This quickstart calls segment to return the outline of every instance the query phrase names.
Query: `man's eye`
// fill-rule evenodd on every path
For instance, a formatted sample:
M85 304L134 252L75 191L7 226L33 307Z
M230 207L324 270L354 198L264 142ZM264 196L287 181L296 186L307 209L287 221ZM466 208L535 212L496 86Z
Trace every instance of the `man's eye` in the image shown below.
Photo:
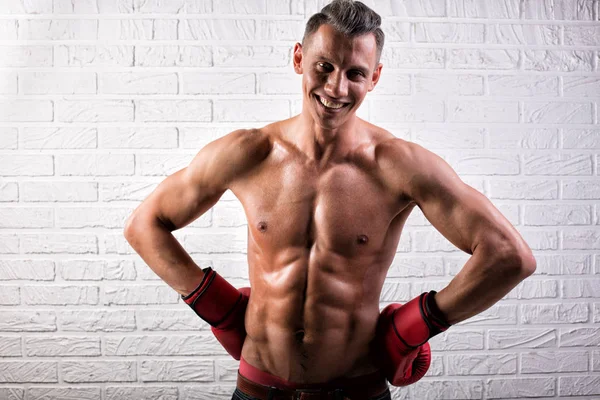
M330 64L322 62L318 62L317 65L317 67L321 70L327 71L331 70Z
M356 70L354 70L349 72L349 77L352 78L360 78L364 77L364 76L363 72Z

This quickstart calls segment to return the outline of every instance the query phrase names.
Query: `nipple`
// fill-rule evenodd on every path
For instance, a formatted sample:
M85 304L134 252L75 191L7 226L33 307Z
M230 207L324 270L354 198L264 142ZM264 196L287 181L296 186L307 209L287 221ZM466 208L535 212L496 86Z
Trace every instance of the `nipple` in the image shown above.
M358 235L357 239L357 243L360 244L367 244L369 239L368 238L366 235Z
M263 221L260 221L258 224L258 230L262 232L266 232L267 228L267 223Z

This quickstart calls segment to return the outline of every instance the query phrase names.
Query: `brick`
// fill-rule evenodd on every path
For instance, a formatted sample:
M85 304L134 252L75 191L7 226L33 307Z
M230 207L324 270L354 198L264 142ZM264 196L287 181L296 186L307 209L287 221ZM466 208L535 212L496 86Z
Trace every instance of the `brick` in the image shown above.
M188 155L180 154L175 156L171 155L171 156L163 154L159 155L147 154L143 154L137 157L137 168L140 175L145 176L165 176L170 175L179 170L188 166L193 158L193 155Z
M166 127L162 128L137 127L127 128L99 128L99 148L120 149L124 148L143 149L173 149L178 147L178 129Z
M133 66L134 54L134 46L118 45L107 45L109 46L100 45L96 46L92 45L61 45L56 47L55 62L56 66L96 67L129 67Z
M98 250L97 243L97 239L95 235L87 235L79 233L80 234L23 234L21 237L21 249L24 254L51 254L55 253L78 254L97 254Z
M516 288L517 298L522 299L554 298L559 298L559 288L558 281L554 280L541 280L537 279L535 280L529 279L521 282Z
M586 372L588 369L588 363L589 355L585 352L569 352L545 351L543 352L535 352L523 353L521 357L521 364L520 369L522 374L558 373L579 372Z
M570 124L580 124L593 123L593 112L591 103L581 102L524 102L524 118L526 123L547 123Z
M572 327L570 328L565 328L560 331L560 347L595 347L600 346L600 329L596 328L582 328Z
M97 40L97 30L98 24L97 20L80 19L70 20L49 20L38 19L34 20L21 20L19 23L19 40Z
M104 277L104 270L108 261L100 260L65 260L57 262L57 270L60 277L66 281L90 280L95 281L101 281Z
M214 13L235 14L266 14L266 0L256 0L250 1L240 2L233 0L222 0L214 3Z
M476 149L484 147L483 139L484 133L483 129L471 128L451 128L447 129L437 128L416 128L413 133L413 141L418 144L430 150L441 149Z
M135 65L146 67L172 67L176 66L193 67L207 67L213 65L213 59L211 46L188 46L164 45L144 46L140 45L135 47Z
M431 347L436 350L443 351L483 350L484 346L484 338L483 331L475 331L473 330L469 331L456 329L454 330L450 330L431 339Z
M57 120L63 122L132 122L134 117L134 106L132 100L59 100L57 103Z
M291 59L291 47L284 46L215 46L214 55L214 66L239 67L249 68L252 67L282 67L290 65Z
M524 205L524 224L532 226L547 226L570 225L590 225L592 222L592 208L588 205L574 205L562 204L560 205Z
M178 90L178 77L176 73L140 72L107 72L100 74L98 84L98 93L105 94L177 94Z
M590 156L585 154L577 155L566 154L535 155L524 155L523 159L524 175L530 175L592 175L592 160Z
M21 348L21 337L0 336L0 355L3 357L22 357L23 354Z
M441 233L434 229L430 228L429 230L416 230L411 232L411 236L418 237L418 240L414 240L413 246L412 250L416 252L427 252L438 251L451 252L456 250L456 247L445 238Z
M134 8L135 12L142 13L210 13L212 8L210 0L172 0L167 3L160 0L134 0Z
M438 276L444 276L444 267L443 258L439 257L397 257L392 261L387 276L391 278L404 278L415 277Z
M67 399L71 398L81 400L96 400L101 398L101 387L31 387L26 390L31 399L41 400L42 399Z
M410 284L408 283L391 282L387 279L383 286L380 296L380 302L407 302L411 300L410 293Z
M98 21L98 38L101 40L152 40L154 35L154 20L148 19L122 19L114 20L102 19Z
M581 396L600 395L600 377L596 376L563 376L559 378L559 396Z
M565 77L563 79L563 86L564 96L589 97L596 97L600 91L600 78L591 76Z
M185 234L183 246L187 249L190 254L197 253L203 254L224 253L246 253L247 247L247 231L244 229L238 229L229 233L218 233L186 235Z
M225 355L226 353L222 346L210 332L205 332L204 334L196 335L177 335L127 336L112 336L104 339L104 348L106 356L202 356Z
M255 93L256 80L254 74L250 73L214 73L182 72L182 93L201 94L251 94Z
M547 96L558 97L558 79L555 77L516 75L490 75L488 80L490 95L507 96Z
M542 276L545 275L560 275L562 270L563 264L563 257L557 256L536 256L537 266L536 271L536 275Z
M105 253L108 254L132 255L136 253L129 244L124 237L122 233L116 235L111 235L107 234L104 238L104 245Z
M433 75L415 75L414 79L415 85L415 90L416 94L436 95L436 97L445 96L468 95L483 95L483 77L476 75L444 75L437 74Z
M0 128L0 149L16 149L18 146L18 130L15 128Z
M257 40L256 23L254 20L246 19L242 20L224 19L203 19L199 20L191 19L187 19L180 22L180 27L183 40L208 40L212 41L227 40Z
M524 70L545 71L558 71L562 72L585 71L592 71L593 67L593 52L580 50L567 51L555 50L524 50L523 67Z
M558 130L554 128L514 128L492 128L488 129L489 133L488 138L489 148L496 149L519 149L523 148L542 149L553 149L558 148L559 138Z
M131 281L136 280L137 273L134 265L134 261L130 260L109 260L106 264L104 270L104 279L109 280L127 281Z
M497 303L488 309L470 318L465 324L466 325L472 324L477 326L494 325L500 324L505 325L517 325L517 305L512 304L508 305L500 304Z
M98 201L98 183L92 182L20 182L20 188L22 201L29 202L94 202Z
M20 296L20 287L14 286L0 286L1 291L0 292L0 305L5 305L16 306L20 305L21 301ZM0 348L0 353L2 352Z
M383 17L389 16L410 17L444 17L448 15L445 6L445 2L437 0L425 0L417 2L397 2L393 0L378 1L372 0L366 0L365 3L366 4L374 9ZM326 1L321 3L327 3Z
M58 378L57 370L58 362L31 361L9 361L7 362L0 362L0 383L58 383Z
M14 235L0 235L0 254L15 254L19 253L19 238Z
M295 15L304 15L304 0L267 0L267 14L284 15L290 14Z
M55 1L54 13L73 14L89 14L124 13L131 13L134 11L133 6L133 0L80 0L76 2L71 2Z
M17 81L18 74L16 71L8 72L3 71L2 75L2 79L0 79L0 94L17 94L18 90L18 79ZM0 37L2 37L1 26L1 19L0 22Z
M57 330L56 317L55 312L46 310L42 311L20 310L13 311L0 311L0 332L54 332Z
M186 305L181 305L180 308L167 310L163 308L159 309L153 309L150 307L144 307L136 312L136 320L141 331L171 331L175 332L188 331L209 330L210 326L202 320Z
M164 285L156 286L151 286L147 285L141 286L138 285L134 286L130 285L126 286L120 285L116 286L108 286L104 288L104 304L109 306L116 305L145 305L168 304L176 304L179 297L175 291L169 287Z
M258 40L274 40L281 41L285 40L301 42L303 37L305 26L305 22L296 20L259 20L258 31Z
M564 27L564 45L585 46L597 46L597 39L600 34L600 27L594 25L588 26L568 25Z
M0 183L0 202L17 202L19 198L18 188L18 184L15 182L9 182L5 183Z
M600 199L600 182L596 182L598 181L593 179L591 180L585 180L563 181L562 184L562 189L563 199L572 199L591 200Z
M137 377L136 370L136 363L132 361L63 361L61 364L61 375L64 381L70 383L103 382L135 382Z
M411 48L389 47L384 47L381 58L381 62L388 68L404 68L427 69L440 69L444 68L444 49L422 48Z
M449 121L456 122L518 122L519 116L518 103L514 101L510 102L492 101L482 101L448 100L449 113L448 117Z
M133 175L134 171L134 159L133 155L123 154L75 154L71 155L65 154L63 155L58 155L56 161L56 169L58 175L67 176L101 176L124 175Z
M57 226L61 228L107 228L118 229L123 227L127 218L133 212L133 207L101 207L97 208L83 207L65 207L57 210L56 217Z
M6 399L9 400L24 400L25 398L25 393L24 389L20 388L11 387L7 387L5 388L0 388L0 398ZM31 393L31 390L28 391Z
M570 255L566 256L561 256L563 266L562 273L566 275L586 275L591 274L592 266L592 261L591 256L587 255Z
M371 117L376 123L383 122L443 122L444 118L444 103L440 101L433 101L427 102L411 100L405 100L375 99L368 105L371 113Z
M550 377L548 378L515 378L493 379L488 379L486 382L485 399L494 399L517 398L517 399L535 397L554 397L556 394L556 377Z
M558 231L525 231L521 233L526 242L532 250L558 250Z
M55 336L51 337L24 337L24 348L28 357L54 357L77 356L101 356L100 345L100 337Z
M516 374L517 370L517 354L511 354L491 355L487 354L460 354L456 355L448 355L447 375L469 376L486 375L497 375Z
M56 128L52 127L26 127L21 129L21 143L23 148L28 149L89 149L96 148L97 140L97 129L89 127L81 128L60 127Z
M385 43L404 42L409 42L410 40L411 25L409 22L391 21L384 18L381 24L381 28L385 34ZM302 37L302 34L299 36Z
M483 3L476 0L455 0L450 3L450 7L448 12L450 17L469 18L487 18L498 19L502 18L519 19L519 0L511 0L507 1L499 0L494 0Z
M4 0L0 6L0 13L7 14L39 14L52 13L53 7L52 0L34 0L30 1L16 0Z
M374 96L383 95L408 95L411 93L410 82L410 75L406 74L399 74L387 71L381 75L375 90L372 92ZM299 93L301 86L301 76L297 75L288 77L288 85L290 89L290 93L295 94Z
M179 389L176 387L153 386L145 387L125 387L121 386L115 387L107 386L105 393L105 400L119 400L123 399L136 400L178 400ZM198 394L198 388L189 387L194 395ZM206 396L207 393L206 388L202 387L202 396ZM182 398L191 399L191 397L183 395ZM227 393L233 393L233 389ZM214 400L211 397L210 400Z
M144 122L207 122L211 121L212 115L212 104L210 100L140 100L136 102L136 120Z
M588 304L582 303L563 303L561 304L523 304L520 306L522 312L520 322L523 324L569 324L589 322L589 308Z
M177 40L179 37L178 30L179 20L154 20L153 31L153 35L152 39L157 40Z
M41 281L51 281L55 279L55 271L54 262L47 260L0 260L0 280L18 280Z
M5 176L49 176L54 174L53 161L53 156L49 155L3 155L0 159L0 175Z
M235 362L235 360L216 360L216 373L218 381L225 381L236 382L237 378L237 375L239 367L239 363Z
M270 94L297 94L300 92L302 80L302 76L291 71L279 73L277 72L271 72L263 73L258 75L259 87L259 93ZM382 80L384 75L383 73Z
M152 182L102 182L99 187L100 199L104 202L118 201L127 200L142 201L158 186Z
M600 279L591 279L566 279L562 281L562 290L564 298L596 298L600 297Z
M593 3L586 0L524 0L522 10L524 19L563 20L592 20L593 14Z
M465 380L452 379L450 380L437 381L431 380L421 380L418 385L411 387L411 392L416 398L423 399L437 398L440 399L478 399L482 398L484 386L482 381L473 379ZM402 399L407 397L394 396L393 399ZM390 385L390 390L393 392L394 387Z
M525 45L559 45L560 31L560 27L556 25L528 25L506 24L494 24L489 26L488 31L487 42L494 44Z
M247 225L246 217L243 208L239 202L225 201L219 201L213 208L213 214L214 226L234 227L238 227Z
M565 231L563 234L563 249L580 250L595 250L600 249L600 231L588 229L589 230L579 229L576 231Z
M17 122L49 122L53 120L54 114L54 107L52 101L44 100L0 100L0 121ZM36 112L32 114L31 110L36 110Z
M519 54L519 50L485 49L450 49L448 52L448 67L452 69L474 69L497 70L511 70L518 69Z
M88 310L74 309L72 310L62 311L59 315L59 322L62 331L106 332L130 332L136 329L135 315L133 310L104 310L90 309Z
M519 172L519 157L515 154L497 154L478 151L461 151L463 152L450 154L446 160L459 175L517 175Z
M213 360L199 361L190 360L174 361L146 360L142 360L140 364L140 380L143 382L165 382L169 381L180 382L210 382L214 381Z
M447 23L415 23L415 42L438 43L483 43L484 39L484 35L485 25L481 24L469 24Z
M290 117L290 109L288 100L255 100L251 101L243 100L214 100L214 117L215 121L232 122L242 122L246 121L259 122L266 122L286 119Z
M556 329L509 329L503 330L489 329L488 336L489 349L503 350L508 349L524 349L555 348L558 340Z
M0 46L0 67L49 67L53 65L53 50L52 46L29 46L22 45L18 46Z

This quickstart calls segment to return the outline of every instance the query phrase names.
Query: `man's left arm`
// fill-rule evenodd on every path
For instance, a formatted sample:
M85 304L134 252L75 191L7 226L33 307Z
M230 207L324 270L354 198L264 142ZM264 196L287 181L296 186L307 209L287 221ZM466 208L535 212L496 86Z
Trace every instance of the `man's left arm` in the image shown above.
M383 164L389 174L395 168L397 177L391 178L402 192L416 203L433 226L454 245L472 255L460 271L449 284L435 295L435 302L450 326L463 321L489 308L501 299L523 280L536 270L536 262L529 247L518 232L485 196L463 182L449 165L437 155L414 143L394 140L382 154L385 158Z

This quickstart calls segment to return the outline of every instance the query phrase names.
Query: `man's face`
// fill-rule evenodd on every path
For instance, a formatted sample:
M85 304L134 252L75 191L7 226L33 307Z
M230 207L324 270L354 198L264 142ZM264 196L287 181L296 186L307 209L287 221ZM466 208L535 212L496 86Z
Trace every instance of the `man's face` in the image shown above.
M370 34L349 38L335 30L331 25L324 24L306 40L304 47L298 43L294 46L294 68L297 73L303 75L302 83L303 89L303 110L309 111L313 118L322 128L331 129L339 127L352 117L364 99L367 93L375 87L380 75L382 65L377 63L377 48L374 34Z

